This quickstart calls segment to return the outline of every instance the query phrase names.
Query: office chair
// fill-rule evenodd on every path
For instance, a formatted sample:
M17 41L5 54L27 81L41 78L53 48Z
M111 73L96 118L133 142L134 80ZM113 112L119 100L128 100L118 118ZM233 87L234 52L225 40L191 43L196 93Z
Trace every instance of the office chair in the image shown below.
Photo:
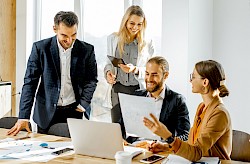
M4 128L9 129L13 127L17 121L19 119L16 117L4 117L0 119L0 128Z
M232 144L232 148L231 159L234 160L248 162L250 162L250 134L248 134L248 133L236 130L233 130L233 138L232 136L233 141Z
M49 128L48 133L50 135L54 135L59 136L66 137L70 138L70 135L67 123L58 123L53 125Z
M18 119L18 117L2 117L4 118L0 118L0 128L3 128L10 129L14 126ZM31 126L30 122L29 125L30 129L32 129ZM27 131L24 129L22 129L22 131Z

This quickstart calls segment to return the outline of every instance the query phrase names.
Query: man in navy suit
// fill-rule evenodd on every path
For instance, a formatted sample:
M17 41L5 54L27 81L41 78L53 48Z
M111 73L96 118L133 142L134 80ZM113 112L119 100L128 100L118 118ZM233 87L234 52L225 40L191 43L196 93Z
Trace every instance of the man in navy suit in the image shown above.
M68 118L77 118L82 119L83 116L89 119L91 109L90 106L91 100L97 84L97 67L94 50L93 46L85 42L76 39L78 24L78 17L72 12L68 12L60 11L55 15L53 28L56 36L36 42L33 45L31 54L28 61L20 102L19 121L9 130L8 134L16 135L20 130L25 129L30 132L28 121L29 121L32 107L35 98L34 112L33 119L38 127L38 132L42 133L46 133L53 124L60 123L66 123Z
M158 119L170 130L172 134L176 136L182 140L187 141L190 128L189 113L185 102L185 98L180 94L173 91L166 85L164 84L169 74L169 65L167 61L164 57L159 56L155 56L148 61L146 65L145 80L146 86L146 90L139 90L135 91L134 95L148 97L154 97L157 107L156 111ZM122 116L120 121L123 133L125 131L123 123ZM128 137L127 140L129 142L133 142L136 138Z

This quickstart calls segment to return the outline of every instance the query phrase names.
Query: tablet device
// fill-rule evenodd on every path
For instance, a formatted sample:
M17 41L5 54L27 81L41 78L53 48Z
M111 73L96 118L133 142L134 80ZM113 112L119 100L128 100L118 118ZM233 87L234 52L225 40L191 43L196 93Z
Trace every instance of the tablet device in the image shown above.
M118 67L118 64L126 64L122 58L118 58L111 56L107 56L112 63L114 67Z

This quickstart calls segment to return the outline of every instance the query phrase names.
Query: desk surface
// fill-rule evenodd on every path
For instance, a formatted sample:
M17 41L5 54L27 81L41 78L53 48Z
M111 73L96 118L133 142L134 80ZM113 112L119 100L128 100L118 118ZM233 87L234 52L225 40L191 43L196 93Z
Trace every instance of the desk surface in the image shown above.
M66 164L68 163L73 164L80 164L78 163L85 164L113 164L116 162L113 160L105 159L87 156L72 154L74 155L70 155L56 158L46 163L53 164ZM60 141L70 141L70 139L68 138L61 137L48 135L40 134L35 134L33 133L28 135L32 137L32 138L36 138L43 141L47 141L51 140L48 138L53 138L53 141L57 140ZM14 137L12 136L6 136L6 132L9 130L0 128L0 139L5 139L3 138L10 137L17 138L22 137L27 135L27 132L25 132L21 131L18 135ZM132 163L135 164L143 164L138 161L141 159L147 157L152 154L150 152L146 152L134 158ZM245 162L231 161L227 160L222 160L222 164L234 164L247 163ZM11 163L14 164L20 164L31 163L30 161L16 160L11 160ZM0 160L0 163L10 163L10 160ZM40 164L43 162L35 162L37 163L31 162L34 164ZM162 162L160 161L155 163L153 164L159 164Z

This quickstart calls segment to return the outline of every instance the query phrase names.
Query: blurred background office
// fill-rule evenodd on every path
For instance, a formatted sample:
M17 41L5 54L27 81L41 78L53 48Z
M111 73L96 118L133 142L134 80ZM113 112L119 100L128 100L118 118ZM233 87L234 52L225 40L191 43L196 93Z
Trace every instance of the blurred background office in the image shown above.
M231 115L233 128L250 133L250 107L248 107L250 88L250 70L248 67L250 60L250 0L104 0L5 0L0 0L0 35L1 39L0 50L0 80L8 81L12 81L12 108L11 115L16 116L18 115L20 95L22 85L27 61L31 51L32 42L49 37L54 34L53 29L53 18L56 13L61 10L68 10L76 12L80 20L78 34L78 38L94 45L98 64L98 76L99 81L98 86L94 95L92 106L92 120L110 121L110 110L101 106L103 90L107 85L104 78L103 69L106 58L106 39L107 35L114 31L118 31L120 21L126 9L131 5L140 5L144 10L148 20L148 26L147 33L154 41L156 48L156 54L160 54L168 59L170 66L170 75L167 83L173 89L185 95L190 114L190 118L192 123L197 105L201 100L199 95L192 94L189 79L189 75L192 71L195 63L200 60L213 59L219 61L223 66L226 72L227 78L226 84L230 92L230 96L225 98L224 101Z

